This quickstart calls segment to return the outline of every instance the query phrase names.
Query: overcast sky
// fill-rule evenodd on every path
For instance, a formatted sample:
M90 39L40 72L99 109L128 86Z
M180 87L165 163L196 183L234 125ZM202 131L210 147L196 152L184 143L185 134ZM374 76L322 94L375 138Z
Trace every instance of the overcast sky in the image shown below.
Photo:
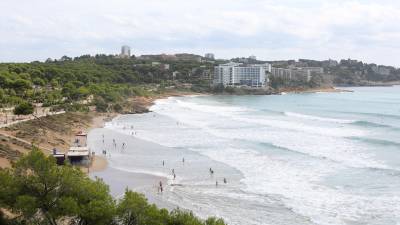
M219 58L228 58L255 55L260 59L271 60L307 58L312 59L332 59L352 58L364 61L400 67L400 0L394 0L281 0L63 0L0 0L0 62L43 60L47 58L59 58L63 55L74 56L99 53L114 54L118 53L122 44L131 46L133 55L146 54L188 52L202 55L207 52L213 52Z

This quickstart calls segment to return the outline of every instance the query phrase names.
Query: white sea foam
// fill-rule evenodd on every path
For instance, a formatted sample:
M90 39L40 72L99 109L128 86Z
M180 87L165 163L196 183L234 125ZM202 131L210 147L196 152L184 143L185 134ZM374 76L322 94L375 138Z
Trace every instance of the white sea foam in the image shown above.
M309 218L317 224L349 224L351 220L363 224L382 224L381 219L388 218L395 221L399 221L400 210L400 195L387 194L371 195L367 193L363 194L355 194L347 191L345 187L334 187L325 185L325 179L345 169L352 168L366 169L370 168L391 169L384 161L380 161L369 150L369 146L355 142L347 137L363 137L370 134L368 130L351 126L352 120L332 118L303 114L288 111L281 115L253 115L254 109L226 105L220 106L213 103L203 104L172 98L158 101L151 109L159 116L162 122L157 125L149 123L142 127L138 127L139 132L138 137L172 147L185 147L231 166L242 172L244 176L242 182L246 185L244 189L245 193L249 193L249 200L256 195L274 195L279 196L286 206L295 212ZM252 149L235 145L243 142L258 143L268 143L294 152L280 156L264 154L261 149ZM110 128L121 131L121 127L110 125ZM236 124L239 128L233 130L231 124ZM296 151L305 156L295 156ZM204 194L208 192L213 190L207 189Z
M284 114L290 117L295 117L303 119L312 120L321 121L330 122L346 124L355 122L354 120L350 120L342 119L331 118L315 116L308 115L299 113L291 112L284 112Z
M282 195L284 202L296 212L309 217L315 222L319 224L346 224L345 220L355 220L367 214L371 210L379 214L385 213L385 209L395 207L397 212L400 212L395 199L385 198L384 199L365 196L356 196L349 194L343 193L337 190L319 185L319 180L328 174L340 168L333 165L324 166L320 163L315 163L310 167L299 167L289 162L271 159L269 156L260 156L256 151L231 148L228 148L221 151L208 151L204 153L213 158L233 166L243 172L245 176L243 181L247 186L246 191L254 193L273 194Z

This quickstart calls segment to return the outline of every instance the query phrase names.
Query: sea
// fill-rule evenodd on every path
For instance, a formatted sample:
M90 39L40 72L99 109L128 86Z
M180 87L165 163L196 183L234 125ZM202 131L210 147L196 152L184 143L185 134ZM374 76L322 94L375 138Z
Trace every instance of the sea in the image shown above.
M161 150L152 149L140 151L140 146L126 144L126 149L114 155L110 161L110 167L129 172L147 173L168 178L168 184L162 194L155 194L157 201L163 202L189 210L202 217L214 216L221 217L229 224L257 225L261 224L282 225L301 225L305 224L334 225L400 225L400 86L387 87L364 87L344 88L353 92L313 93L291 93L279 95L247 96L221 95L174 97L157 100L150 109L151 113L121 116L106 124L106 128L121 135L130 136L162 146ZM153 187L142 191L146 193L157 193Z

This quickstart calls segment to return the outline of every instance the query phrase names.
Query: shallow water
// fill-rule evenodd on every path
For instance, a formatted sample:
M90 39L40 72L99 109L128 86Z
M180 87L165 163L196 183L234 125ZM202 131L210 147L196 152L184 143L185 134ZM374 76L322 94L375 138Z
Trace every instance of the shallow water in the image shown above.
M183 186L173 186L159 198L164 201L191 209L201 216L217 215L222 217L232 224L400 224L400 87L351 88L355 92L337 93L291 94L276 96L211 96L171 98L157 101L148 114L122 116L107 124L107 129L167 146L162 152L155 150L145 154L129 144L125 152L114 156L110 165L126 170L150 172L171 178L171 168L176 169L177 179L169 181ZM208 171L211 166L215 172L212 177ZM160 165L163 159L168 166ZM223 178L229 182L223 185Z

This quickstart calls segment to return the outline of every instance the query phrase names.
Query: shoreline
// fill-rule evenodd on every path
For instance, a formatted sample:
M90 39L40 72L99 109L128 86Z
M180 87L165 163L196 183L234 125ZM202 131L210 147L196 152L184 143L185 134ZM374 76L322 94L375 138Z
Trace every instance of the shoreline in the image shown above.
M214 95L213 93L203 94L205 93L185 92L174 92L170 93L165 93L160 95L149 97L140 97L132 101L138 102L142 110L138 112L126 113L113 113L107 116L103 115L98 116L93 118L93 124L88 128L87 133L91 132L93 129L100 128L104 128L105 123L111 121L117 117L122 115L137 114L149 113L150 107L154 105L156 100L165 99L171 97L199 96L207 96ZM278 93L271 95L282 95L282 93L293 93L297 94L304 93L315 93L322 92L327 93L354 92L350 90L340 89L333 87L329 87L325 88L320 88L301 90L300 89L294 90L279 91ZM94 173L101 172L108 169L109 165L108 160L104 156L96 155L89 169L89 174Z
M132 104L132 111L121 113L98 113L93 111L86 113L69 113L45 116L39 119L34 119L17 123L0 129L0 138L6 143L0 143L2 148L7 148L6 151L0 148L0 168L9 168L11 165L11 161L15 160L20 156L30 151L33 143L38 147L47 155L51 154L53 148L57 148L61 152L67 151L76 132L81 131L89 132L94 129L103 127L105 123L120 115L129 114L147 113L149 108L153 105L155 100L175 96L183 96L197 94L193 92L173 91L158 95L147 97L133 97L127 100ZM104 157L96 155L91 164L92 165L81 167L83 172L98 171L106 169L108 162ZM39 127L46 134L38 135L34 130ZM65 117L63 122L58 121L59 116ZM82 118L76 118L70 115L82 115ZM44 120L45 126L43 129L41 124ZM26 132L21 136L20 131ZM70 129L65 130L66 125ZM49 128L49 124L54 127Z
M131 100L137 103L142 110L138 112L128 113L113 113L109 115L105 116L106 115L95 116L91 125L87 130L87 134L88 133L97 128L104 128L105 123L111 121L117 117L123 115L134 114L138 114L149 113L150 107L154 105L155 101L162 99L165 99L171 97L197 96L205 96L208 94L202 94L191 92L170 92L172 93L167 93L156 96L148 97L141 97ZM89 173L100 172L106 170L108 167L108 159L103 156L99 155L95 155L94 159L92 163L89 168Z
M149 109L157 100L172 97L195 96L200 96L217 95L214 93L200 93L188 91L170 91L165 93L153 96L145 97L133 97L127 100L134 105L132 111L120 113L104 113L88 112L92 117L91 121L86 126L83 124L79 124L80 127L88 133L95 128L100 128L104 127L105 122L111 121L118 116L129 114L141 114L150 112ZM271 95L279 95L287 93L307 93L330 92L353 92L351 91L330 87L328 88L304 89L293 89L281 90ZM108 160L102 156L96 155L89 167L82 167L82 170L86 172L98 172L106 169L108 165ZM61 142L69 144L73 138L75 133L64 134L62 137L52 138L58 140L61 138ZM0 168L6 168L11 166L10 160L4 157L0 157ZM41 144L39 146L46 154L50 154L50 145L56 140L49 140L47 145ZM10 145L15 151L23 154L29 150L25 147L25 148L14 145ZM7 127L0 131L0 135L10 135L11 133L7 131ZM16 139L26 140L23 138L19 138L14 136ZM58 116L56 115L49 115L49 117ZM66 151L64 146L64 150L60 150L63 152ZM29 142L28 138L25 142Z

